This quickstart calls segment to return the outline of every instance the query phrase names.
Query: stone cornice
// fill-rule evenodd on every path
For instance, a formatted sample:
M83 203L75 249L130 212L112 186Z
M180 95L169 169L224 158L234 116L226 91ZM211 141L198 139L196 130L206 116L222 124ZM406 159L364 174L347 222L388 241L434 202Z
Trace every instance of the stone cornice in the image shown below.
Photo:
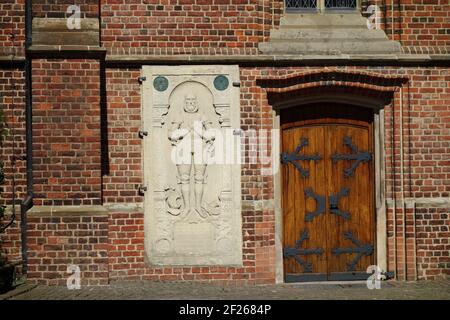
M92 206L35 206L28 211L27 215L30 217L54 217L77 216L105 216L109 215L109 210L101 205L94 205Z
M131 65L150 64L154 65L169 64L230 64L271 66L294 65L358 64L377 65L432 65L436 64L441 65L450 65L450 54L410 54L388 55L111 55L107 54L107 48L94 46L32 46L26 51L34 57L38 57L43 58L47 57L52 58L56 56L69 58L75 55L90 57L104 58L108 64L121 65ZM15 57L12 61L12 57L7 55L0 55L0 64L13 63L23 63L26 57Z
M230 64L257 65L268 65L272 66L285 65L343 64L361 64L390 65L425 64L450 64L450 54L435 55L421 54L375 55L271 55L107 55L106 58L106 62L112 64L151 64L155 65L162 64Z

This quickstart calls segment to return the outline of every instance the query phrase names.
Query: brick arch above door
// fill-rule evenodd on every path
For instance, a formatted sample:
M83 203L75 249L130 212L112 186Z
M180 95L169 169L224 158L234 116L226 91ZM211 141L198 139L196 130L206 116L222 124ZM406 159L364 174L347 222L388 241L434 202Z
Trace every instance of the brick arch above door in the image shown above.
M408 78L386 74L382 74L371 72L333 69L327 68L322 69L310 70L290 74L261 77L257 80L257 84L266 91L268 103L276 109L301 104L318 102L327 100L380 109L392 101L394 93L401 87L408 82Z

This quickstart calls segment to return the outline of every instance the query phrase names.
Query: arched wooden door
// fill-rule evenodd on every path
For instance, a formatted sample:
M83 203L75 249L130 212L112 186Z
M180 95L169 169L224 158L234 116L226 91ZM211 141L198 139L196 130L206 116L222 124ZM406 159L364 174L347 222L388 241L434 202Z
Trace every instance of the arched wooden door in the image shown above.
M361 109L339 104L318 104L286 110L281 113L282 129L282 198L284 237L283 242L285 282L332 280L347 280L368 279L367 267L375 263L375 233L372 113L370 109Z

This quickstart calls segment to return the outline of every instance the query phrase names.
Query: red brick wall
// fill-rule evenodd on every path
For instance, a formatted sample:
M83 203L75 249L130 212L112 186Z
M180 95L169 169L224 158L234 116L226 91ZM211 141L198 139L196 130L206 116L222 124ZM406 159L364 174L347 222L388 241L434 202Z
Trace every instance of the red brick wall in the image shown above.
M28 271L27 280L31 283L51 285L65 285L68 277L67 267L72 264L80 267L81 274L81 285L103 285L108 283L108 216L96 216L38 217L30 216L28 220Z
M278 26L284 9L283 0L267 0L257 1L253 0L207 1L181 1L147 2L142 0L128 1L106 0L101 7L103 45L114 55L138 54L258 54L257 44L262 41L266 41L272 26ZM380 27L385 30L388 36L402 43L405 53L448 53L450 49L450 4L444 0L420 0L402 1L401 7L396 0L392 8L390 1L376 0L362 0L362 11L366 10L368 5L375 4L380 8Z
M110 280L127 279L137 279L167 281L181 280L192 281L210 281L219 282L225 284L249 284L273 282L274 277L273 273L267 274L256 269L257 261L257 257L255 254L255 245L258 243L246 235L244 239L243 267L223 267L219 266L215 267L163 267L153 268L148 265L145 258L144 245L144 215L138 212L136 213L114 213L110 215L109 232L109 239L110 247L109 254L110 276ZM245 223L247 214L243 212L244 220L243 234L249 233L254 234L254 223Z
M338 67L343 71L370 71L381 76L387 75L410 78L409 85L404 85L403 97L404 180L404 197L448 197L450 193L450 173L447 169L448 161L444 155L450 151L448 139L450 90L441 84L449 80L449 68L403 68L391 67L375 68L353 67ZM274 212L269 210L259 211L254 206L256 201L273 199L273 181L272 177L262 175L261 164L245 164L242 169L242 197L244 204L243 212L244 260L248 260L255 269L255 273L249 278L267 282L274 279ZM256 79L267 75L282 76L315 70L310 68L241 68L241 129L246 130L270 129L272 125L272 107L266 102L266 95L256 84ZM158 272L154 279L176 278L180 279L189 278L190 270L178 270L180 274L174 275L172 269L160 270L132 267L130 272L125 271L132 264L143 258L143 252L136 256L131 253L121 253L117 248L111 261L112 269L111 278L128 277L148 277L148 272ZM134 80L138 72L122 71L115 70L108 73L108 92L115 85L123 90L122 98L116 98L123 113L128 115L134 108L133 98L137 101L140 94ZM392 154L392 106L386 106L385 111L386 149L386 187L388 199L392 197L392 188L394 180L394 169L391 164ZM395 116L393 120L395 124L395 191L397 199L401 198L400 167L400 155L399 92L395 96ZM402 228L404 212L399 209L397 213L397 271L399 278L403 276L402 252L404 235ZM443 276L448 271L448 265L440 263L439 272L418 272L421 279L430 279ZM393 232L392 213L388 218L390 249L390 261L393 262L392 247ZM133 243L124 232L116 241L125 248ZM408 278L412 277L412 253L409 245L407 255ZM448 232L449 218L441 219L443 233ZM435 255L435 247L425 247L420 249L428 255ZM408 213L406 220L409 229L413 220L412 213ZM140 174L140 169L126 171L133 176ZM414 232L406 237L409 244L414 240ZM122 123L115 117L110 123ZM136 230L141 236L142 229L135 225ZM250 145L245 145L245 151L250 151ZM116 202L117 197L113 197L110 202ZM233 279L233 275L229 274L227 280ZM116 255L123 258L121 264ZM249 153L245 161L250 162ZM257 145L258 140L250 142ZM394 270L392 263L389 270ZM110 241L115 242L113 235ZM115 131L109 127L110 132Z
M104 68L98 60L50 59L36 58L33 62L33 138L35 205L142 204L143 199L136 191L142 182L141 141L137 135L141 122L141 97L137 78L140 74L140 66ZM51 284L65 284L67 263L80 264L87 284L102 284L115 279L195 280L218 281L230 284L273 283L275 275L274 210L265 209L264 201L274 199L272 177L263 175L264 165L247 162L242 168L243 268L208 267L176 268L150 268L145 260L142 210L134 212L114 212L104 216L62 217L30 217L30 280ZM269 35L268 31L279 23L282 1L231 0L203 1L104 0L101 5L102 39L110 54L258 54L257 44ZM403 86L404 196L422 198L448 198L450 194L450 91L450 69L446 67L380 67L337 67L342 71L369 71L381 77L388 76L408 77L409 81ZM388 213L388 248L390 271L396 270L400 278L406 275L410 280L414 275L414 242L417 247L417 273L421 279L439 278L449 274L449 208L417 207L415 220L412 209L397 208L395 219L391 209ZM390 36L393 25L396 39L402 41L406 53L443 53L450 46L449 3L436 0L411 0L402 4L402 14L394 4L394 25L390 21L392 10L388 2L382 25ZM287 76L321 68L293 67L241 67L241 125L244 130L272 129L272 110L265 93L256 82L258 78L270 76ZM9 126L15 128L16 156L25 154L23 69L3 63L0 67L0 107L5 111ZM396 92L394 108L385 106L386 152L386 190L388 199L401 198L400 145L400 93ZM21 47L24 36L23 0L0 2L0 55L11 54L11 44L8 34L13 30L17 35L15 46ZM81 5L82 17L97 17L99 1L33 1L35 17L66 17L65 9L71 4ZM0 204L11 204L11 183L12 137L7 138L0 155L5 164L7 178ZM20 259L19 229L17 222L2 237L11 260ZM18 159L16 180L18 200L25 196L25 162ZM246 159L250 160L249 151L259 140L251 140L244 146ZM371 3L379 4L384 14L381 0L363 2L363 8ZM406 236L406 257L403 246ZM394 220L396 245L394 250ZM406 271L402 265L406 258ZM18 48L17 55L24 51Z
M69 6L73 5L77 5L80 9L80 18L94 18L98 17L99 7L99 0L37 0L33 0L32 3L33 17L45 18L63 18L70 17L73 13L66 13Z
M21 239L20 220L20 209L16 206L16 218L14 223L8 228L6 232L0 234L0 239L1 243L0 248L0 253L7 257L8 262L17 262L22 260L22 256L21 247L22 243ZM0 218L0 222L4 225L10 222L12 218L12 213L8 209L2 221ZM16 270L18 274L22 274L22 267L23 266L19 265Z
M397 270L397 275L399 279L405 279L405 266L406 268L406 279L413 281L416 277L420 279L431 279L444 278L450 276L450 221L449 216L450 212L450 208L442 207L437 207L434 205L418 205L415 209L415 222L414 219L414 210L409 204L404 207L398 202L396 210L396 225L394 228L393 209L388 210L388 257L389 269L392 271ZM396 229L396 235L393 234Z
M111 280L126 279L154 280L163 281L175 280L198 281L212 281L230 285L241 284L239 285L270 283L274 283L274 267L269 265L268 256L273 257L273 245L264 244L262 237L254 235L258 224L258 220L262 220L262 213L248 212L243 211L243 233L244 237L243 256L243 267L202 266L194 267L150 267L146 261L144 249L144 216L142 212L124 213L111 213L109 223L109 274Z
M0 3L0 56L7 55L23 56L24 54L23 46L25 37L25 21L24 4L25 0L2 0ZM12 42L11 33L15 34L15 38Z
M263 6L268 1L250 0L198 0L194 1L186 0L147 1L141 0L104 0L101 7L103 45L113 54L253 54L257 54L257 43L263 38L264 23L271 23L263 20L263 11L268 9L267 5Z
M16 156L16 161L15 178L17 203L24 198L26 191L26 176L25 161L21 159L25 154L25 109L24 74L22 70L0 65L0 108L4 113L9 133L1 145L0 160L4 164L5 182L0 193L0 205L11 204L12 192L13 156Z
M55 1L45 0L34 0L33 5L33 17L68 17L66 10L69 5L75 4L81 7L81 17L96 18L101 11L103 45L113 54L258 54L257 43L266 40L273 25L277 26L283 11L283 0L252 0L182 1L104 0L99 8L99 0L59 0ZM377 4L381 10L381 26L391 38L394 29L395 39L402 42L405 53L448 53L450 45L450 4L445 0L421 0L401 1L400 9L396 0L392 9L391 3L383 0L362 0L362 8L364 12L369 4ZM4 0L0 5L0 54L11 54L11 40L9 36L13 31L16 35L17 55L23 55L24 27L24 0Z
M108 138L106 151L108 156L107 163L104 167L103 192L103 201L106 203L140 203L144 200L138 192L138 188L142 184L141 151L142 140L138 136L138 132L141 128L141 106L140 87L137 80L140 75L140 69L108 69L106 73L107 119L107 126Z
M99 65L94 61L36 60L34 64L33 88L34 92L35 172L38 204L74 204L68 191L62 192L69 202L53 197L54 187L71 188L75 185L64 183L68 173L60 169L58 163L72 164L82 158L51 153L53 144L65 143L95 146L96 153L94 170L74 169L75 174L91 173L100 174L99 141L99 91L98 87ZM245 284L274 282L275 249L274 244L274 211L257 207L261 201L273 199L273 179L262 174L262 164L246 164L242 166L243 234L243 254L244 266L240 268L201 267L195 268L151 268L146 264L144 249L143 212L113 212L108 217L107 252L109 279L206 280ZM441 67L340 67L336 70L355 72L371 72L379 76L406 76L410 82L403 86L405 197L448 197L450 193L450 173L448 169L450 97L449 89L442 84L449 82L450 69ZM142 198L135 192L142 176L140 150L141 141L137 137L140 121L140 89L136 80L140 69L126 68L106 69L106 91L108 146L108 171L104 170L103 191L105 203L142 203ZM411 230L412 213L406 210L407 240L407 278L413 277L412 244L416 240L417 248L418 275L422 279L434 279L448 274L448 256L446 256L449 224L448 209L436 209L431 206L416 210L416 238ZM272 125L272 108L268 103L266 94L256 83L258 78L270 76L287 76L322 69L301 67L289 68L241 68L241 129L270 129ZM400 200L400 160L399 93L395 93L395 174L391 164L392 154L392 106L385 107L386 145L386 188L389 200L395 175L395 196ZM82 110L83 125L96 124L92 131L93 140L71 140L80 138L77 129L53 121L54 117L66 118L77 124L79 113L71 114L75 110ZM399 278L403 276L403 210L399 208L396 215L397 271ZM56 244L43 242L30 250L46 257L47 248L54 256L65 250L70 254L84 254L85 247L50 247ZM67 220L31 220L30 238L44 238L51 233L33 235L35 228L64 228ZM393 219L391 211L388 217L388 233L390 270L393 271ZM46 266L56 265L60 273L66 260L34 260L30 265L42 263ZM43 267L39 272L48 272L31 276L36 279L42 276L64 279ZM94 221L77 222L77 229L92 229ZM69 141L61 142L57 133L61 128L73 130L63 136ZM250 141L244 148L248 152L257 141ZM61 173L53 185L47 179ZM49 126L55 129L46 133ZM100 184L89 185L86 179L89 188ZM89 216L81 219L95 219Z
M446 53L450 52L450 3L446 0L405 0L395 1L392 8L392 1L378 0L362 0L362 8L364 12L368 5L375 4L380 8L381 18L381 28L385 30L389 38L394 39L401 42L405 53Z
M420 278L434 278L450 276L450 208L439 208L431 207L429 208L417 208L416 222L417 228L417 241L418 273ZM409 246L408 250L411 251L411 241L408 242Z
M92 60L50 60L41 59L33 61L33 171L35 196L34 205L89 205L101 203L100 105L100 66L98 61Z

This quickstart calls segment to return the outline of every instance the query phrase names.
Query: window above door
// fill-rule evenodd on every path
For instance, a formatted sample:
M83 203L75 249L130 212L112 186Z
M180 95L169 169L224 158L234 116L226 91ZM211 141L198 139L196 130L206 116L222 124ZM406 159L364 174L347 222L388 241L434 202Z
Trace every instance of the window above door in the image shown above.
M322 12L345 11L354 11L360 8L359 4L360 0L285 0L285 11L288 13L303 12Z

